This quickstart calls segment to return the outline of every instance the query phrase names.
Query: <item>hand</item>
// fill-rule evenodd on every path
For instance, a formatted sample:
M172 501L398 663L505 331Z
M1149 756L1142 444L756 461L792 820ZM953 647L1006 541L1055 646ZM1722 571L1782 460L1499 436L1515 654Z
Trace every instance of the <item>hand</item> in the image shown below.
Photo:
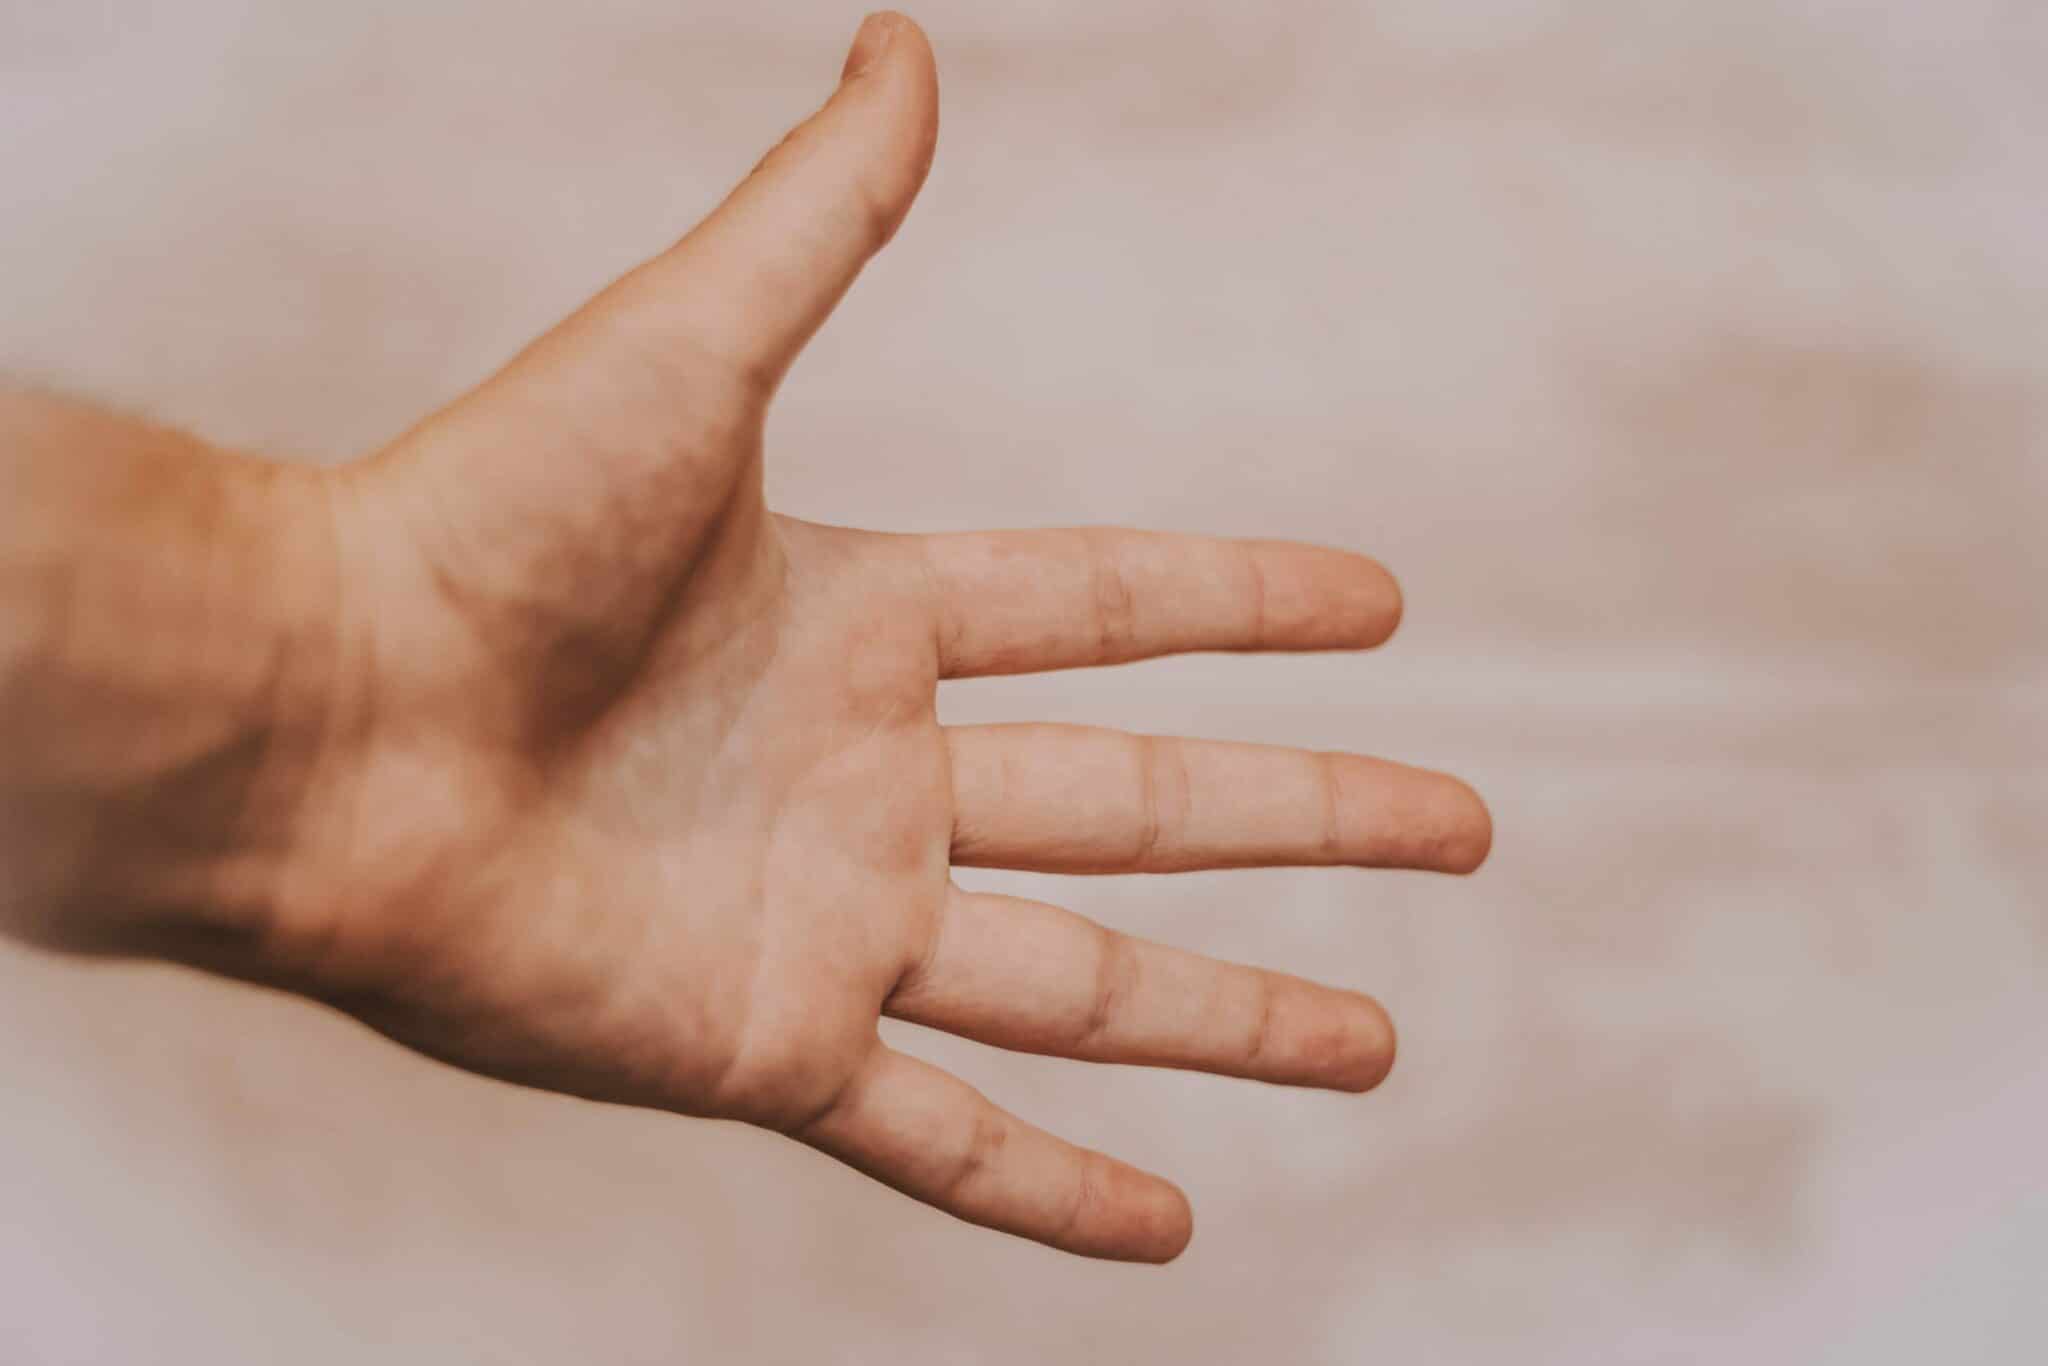
M413 1048L475 1071L590 1098L749 1121L785 1133L959 1217L1092 1256L1167 1260L1191 1236L1188 1204L1173 1185L1012 1118L956 1078L880 1043L883 1013L1012 1049L1352 1090L1374 1086L1393 1058L1390 1023L1368 997L1123 937L1058 908L954 887L952 864L1094 874L1280 864L1346 864L1470 871L1491 837L1485 807L1456 779L1364 758L1049 725L941 727L933 705L939 679L1114 663L1182 651L1348 649L1378 644L1397 624L1399 592L1373 561L1328 549L1096 529L905 537L819 526L770 514L761 495L763 413L786 367L907 212L934 150L937 96L932 53L913 23L886 15L862 27L839 90L687 238L607 289L480 388L372 457L330 472L293 471L318 493L289 534L331 547L334 567L317 723L294 730L288 852L266 876L260 947L226 967L326 999Z

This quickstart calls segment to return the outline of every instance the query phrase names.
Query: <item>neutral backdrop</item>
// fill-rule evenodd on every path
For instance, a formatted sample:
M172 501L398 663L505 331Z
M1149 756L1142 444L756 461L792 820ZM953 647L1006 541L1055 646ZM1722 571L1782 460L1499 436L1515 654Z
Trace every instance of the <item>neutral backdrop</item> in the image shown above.
M1207 0L926 1L946 98L938 168L905 229L792 376L770 430L772 497L799 515L900 529L1105 522L1317 539L1377 553L1405 580L1409 623L1378 655L1300 660L1202 659L961 687L943 700L952 718L1059 718L1373 751L1469 774L1495 805L1496 856L1472 881L1332 870L1081 882L1056 894L1119 927L1373 990L1404 1028L1395 1076L1365 1099L1025 1058L898 1031L1027 1116L1182 1180L1199 1213L1193 1248L1169 1269L1094 1265L953 1223L766 1133L575 1103L455 1075L310 1005L181 973L0 954L0 1357L10 1363L1139 1362L2026 1362L2048 1338L2048 368L2048 25L2038 4L1418 0L1260 5ZM0 368L303 459L336 460L371 447L481 376L594 287L679 233L830 87L858 10L842 3L0 2Z

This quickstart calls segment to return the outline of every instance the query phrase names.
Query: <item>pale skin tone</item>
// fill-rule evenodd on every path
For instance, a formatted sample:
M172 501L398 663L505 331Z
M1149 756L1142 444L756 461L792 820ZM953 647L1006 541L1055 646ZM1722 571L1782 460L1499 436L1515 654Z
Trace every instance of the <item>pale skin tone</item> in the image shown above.
M1393 1030L1370 997L1119 935L1061 908L959 889L956 865L1100 874L1314 863L1470 872L1491 841L1486 808L1457 779L1376 759L1061 726L941 726L934 705L941 679L1110 664L1193 650L1343 650L1377 645L1397 624L1399 591L1374 561L1336 549L1101 529L897 537L776 516L761 500L763 416L785 369L910 208L935 146L938 95L930 46L909 20L882 15L863 26L836 94L680 243L604 291L481 386L373 455L332 470L261 461L74 404L19 393L0 398L0 450L15 497L0 517L0 842L7 927L19 937L75 951L179 960L316 997L429 1055L489 1075L602 1100L747 1121L780 1131L960 1218L1091 1256L1165 1261L1192 1233L1188 1201L1171 1183L1013 1118L962 1080L880 1042L884 1014L1009 1048L1346 1090L1370 1089L1392 1064Z

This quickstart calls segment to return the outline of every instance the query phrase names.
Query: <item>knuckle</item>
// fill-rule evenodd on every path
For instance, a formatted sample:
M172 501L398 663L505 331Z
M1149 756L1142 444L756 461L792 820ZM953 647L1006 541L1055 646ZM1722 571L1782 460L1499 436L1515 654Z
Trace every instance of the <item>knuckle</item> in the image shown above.
M732 1057L709 1094L701 1112L747 1122L800 1137L813 1132L848 1101L879 1038L848 1030L841 1036L809 1035L771 1047L756 1040Z
M1073 1043L1075 1051L1087 1051L1101 1045L1114 1031L1131 997L1140 967L1128 941L1111 931L1098 930L1097 965L1087 1011L1082 1018Z
M1242 1052L1247 1070L1256 1073L1268 1064L1273 1042L1275 1021L1278 1007L1276 983L1271 976L1259 972L1252 979L1253 1004L1250 1030Z
M1068 1242L1091 1221L1091 1215L1100 1208L1104 1197L1105 1175L1105 1158L1091 1151L1083 1150L1080 1154L1071 1198L1054 1231L1052 1241L1057 1244Z
M868 255L879 252L893 237L901 221L903 204L901 192L872 174L862 174L855 178L848 189L846 210L852 230Z
M1182 842L1192 796L1185 751L1180 741L1171 737L1134 736L1140 813L1130 864L1135 869L1157 869L1169 865Z
M1263 644L1270 638L1269 613L1270 586L1264 560L1254 548L1246 547L1243 553L1247 579L1248 611L1251 641L1256 645Z
M1322 859L1332 862L1342 862L1346 853L1344 781L1342 775L1342 757L1334 753L1320 752L1313 757L1316 767L1316 784L1321 806L1321 823L1316 847Z
M1116 538L1103 530L1089 529L1080 533L1088 575L1090 600L1099 654L1104 659L1122 658L1130 650L1135 639L1135 605L1133 588L1126 568L1116 552Z
M1001 1115L990 1108L983 1108L968 1121L954 1154L947 1164L938 1186L938 1196L942 1201L955 1199L993 1168L1008 1143L1009 1127Z

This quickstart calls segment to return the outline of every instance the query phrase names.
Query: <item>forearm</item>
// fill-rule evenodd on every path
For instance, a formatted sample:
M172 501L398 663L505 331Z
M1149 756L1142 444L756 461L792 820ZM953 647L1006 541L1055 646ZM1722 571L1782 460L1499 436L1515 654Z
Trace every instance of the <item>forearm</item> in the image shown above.
M0 391L0 725L0 931L60 947L103 953L160 953L203 959L236 954L235 941L260 938L289 844L296 797L321 745L322 699L332 655L333 556L320 479L310 471L229 455L174 432L46 396Z

